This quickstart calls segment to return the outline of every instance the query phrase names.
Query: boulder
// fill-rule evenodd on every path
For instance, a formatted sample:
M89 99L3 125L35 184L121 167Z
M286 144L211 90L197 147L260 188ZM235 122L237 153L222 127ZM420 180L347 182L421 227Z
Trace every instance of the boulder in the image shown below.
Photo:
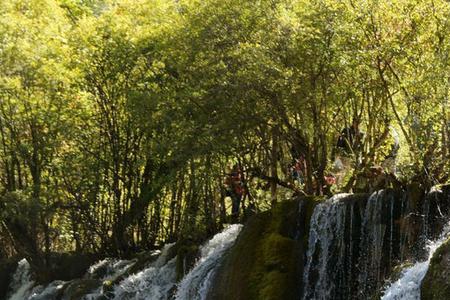
M102 282L98 280L94 279L75 279L66 285L63 289L64 289L64 293L62 299L65 300L77 300L82 299L82 297L88 294L98 288L102 285Z
M421 300L437 300L450 299L450 239L448 239L442 246L437 249L432 258L430 264L429 268L422 283L421 290Z

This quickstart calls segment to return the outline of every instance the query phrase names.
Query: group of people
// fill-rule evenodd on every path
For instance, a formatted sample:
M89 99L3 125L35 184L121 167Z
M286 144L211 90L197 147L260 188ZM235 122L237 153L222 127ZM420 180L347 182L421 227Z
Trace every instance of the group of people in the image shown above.
M352 123L350 127L343 129L339 137L336 145L337 151L337 159L340 159L343 165L348 164L347 160L350 158L356 159L356 163L360 163L360 154L362 149L365 136L359 127L359 122L356 118ZM382 135L382 141L379 146L383 149L378 149L380 154L379 160L380 160L382 169L386 172L392 174L396 174L396 166L397 158L400 147L399 135L393 126L386 124L386 129L385 134Z
M333 185L341 183L349 170L359 163L361 158L360 154L362 150L365 136L359 127L359 122L356 118L350 126L343 129L340 133L335 146L336 152L333 168L333 173L330 172L324 175L323 181L325 185L324 187L329 189ZM230 197L232 203L231 214L232 222L238 222L239 214L242 199L246 191L244 176L241 166L236 163L227 174L225 180L225 186L226 196ZM400 148L399 137L393 126L389 126L389 136L391 141L387 145L387 151L381 159L382 163L377 168L388 174L396 174L396 162L398 153ZM298 152L290 167L292 179L300 185L304 185L307 177L307 164L305 156Z
M363 143L366 135L360 129L360 124L359 120L355 118L349 126L343 129L338 137L335 147L335 156L332 171L323 176L326 187L342 183L348 172L351 168L356 166L361 163L361 153L363 149ZM396 171L397 158L400 147L399 137L394 127L387 126L388 133L385 139L385 152L380 156L381 165L377 167L388 174L395 175ZM305 183L306 173L306 162L303 154L299 154L293 161L290 168L292 179L302 185Z

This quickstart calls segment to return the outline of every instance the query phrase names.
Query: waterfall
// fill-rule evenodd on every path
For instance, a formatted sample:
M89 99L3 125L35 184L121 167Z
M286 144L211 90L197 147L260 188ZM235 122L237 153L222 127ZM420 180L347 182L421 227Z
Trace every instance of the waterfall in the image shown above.
M13 291L6 299L13 300L21 300L26 299L30 296L31 290L35 283L31 278L30 265L26 259L22 259L22 260L18 262L18 266L15 272L10 286L10 290Z
M105 280L109 280L113 279L122 274L132 266L136 261L134 260L123 260L107 258L98 262L90 267L86 275L87 278L94 278L99 279L103 281Z
M162 299L167 299L170 291L172 290L176 282L176 258L166 261L170 250L175 244L167 244L164 247L158 259L147 268L122 280L114 289L114 300L129 299L141 300L150 299L155 300Z
M387 225L382 223L383 207L383 201L384 191L380 191L372 194L369 198L367 204L362 226L361 237L361 252L365 255L361 255L358 263L360 274L359 278L360 294L365 295L367 291L375 289L381 280L381 265L383 253L384 242ZM391 239L389 243L391 249Z
M307 257L303 281L304 283L304 294L303 299L329 299L334 293L338 292L337 287L337 283L347 284L344 277L349 273L345 269L345 254L352 251L346 247L345 237L346 211L346 205L340 201L349 195L347 194L339 194L332 197L326 201L317 205L314 210L310 224L309 240L308 244Z
M420 289L421 283L426 274L432 257L435 251L447 240L450 235L450 223L445 226L443 231L438 239L434 241L430 241L427 247L428 253L428 260L418 262L402 271L401 277L395 282L388 286L383 295L382 300L420 300Z
M223 231L204 244L200 249L200 257L195 266L177 285L176 266L177 258L170 254L174 244L165 245L157 259L139 272L128 276L112 287L110 292L104 293L102 286L95 288L81 298L87 300L103 299L130 300L155 300L178 299L182 300L197 299L206 299L210 286L225 253L233 244L243 225L234 224L229 226ZM106 281L112 281L120 278L135 264L137 260L122 260L107 258L96 263L89 268L83 279L76 279L71 282L55 281L46 286L37 286L33 280L29 263L24 259L19 262L10 287L11 292L7 298L9 300L54 300L61 296L67 286L80 280L98 280L99 284ZM155 252L153 255L159 254Z
M209 290L210 284L219 266L224 254L233 244L241 229L242 225L235 224L230 226L223 231L215 236L201 247L201 255L195 266L182 280L177 286L176 283L176 257L166 262L167 256L172 244L165 246L158 260L146 269L125 279L116 286L114 290L115 300L128 299L141 300L148 299L155 300L171 298L176 289L175 299L185 300L194 299L205 299Z
M108 258L106 258L90 266L84 278L93 279L97 279L104 282L107 281L112 281L116 279L123 274L136 263L136 260L123 260ZM103 287L99 286L98 288L92 291L86 295L81 299L85 300L96 300L100 298L103 294ZM159 254L160 251L156 250L154 255Z
M295 295L299 299L337 300L352 299L373 299L381 297L385 300L419 299L420 287L434 252L450 234L450 224L442 229L448 214L448 194L435 189L422 199L409 191L396 191L389 189L370 194L338 194L324 201L317 202L313 199L307 203L308 210L298 214L298 220L293 212L292 218L297 224L282 229L294 233L292 238L297 244L292 251L299 254L294 259L301 260L303 273L296 272L294 286L297 282L302 295ZM199 257L193 268L177 283L177 263L181 260L175 256L177 251L174 244L168 244L160 251L143 255L132 260L104 259L91 266L83 277L69 282L55 281L46 286L36 286L28 262L21 259L14 274L7 300L50 300L70 297L77 293L77 299L92 300L106 299L141 300L187 300L194 299L205 300L211 298L211 285L218 280L218 272L223 261L242 229L242 225L235 224L229 226L201 246L198 252ZM382 290L383 284L394 268L406 259L417 263L402 272L400 278ZM295 237L300 223L303 230ZM306 230L309 234L306 242L303 238ZM426 239L435 240L428 243L425 250Z
M381 287L384 279L389 273L392 268L393 262L399 259L400 253L406 240L402 240L400 236L400 218L407 210L403 210L404 198L396 199L394 193L381 190L374 193L368 197L361 195L338 194L316 206L311 217L307 250L303 276L303 299L364 299L370 298L377 289Z
M210 286L210 285L226 251L233 245L243 225L233 224L221 233L217 234L216 236L201 247L201 257L195 266L184 278L178 285L178 287L175 299L182 300L186 300L195 299L202 300L206 299Z

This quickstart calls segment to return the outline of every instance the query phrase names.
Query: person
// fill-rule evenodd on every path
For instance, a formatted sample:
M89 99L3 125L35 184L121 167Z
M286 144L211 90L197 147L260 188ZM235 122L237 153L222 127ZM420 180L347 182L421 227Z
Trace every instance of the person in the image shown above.
M358 162L360 158L359 156L359 152L362 148L362 143L364 135L359 128L359 120L355 117L352 122L351 126L344 128L341 132L338 138L336 145L336 149L337 151L333 165L333 171L336 176L336 183L339 185L343 183L344 179L347 175L352 166L352 160Z
M232 217L233 223L237 221L239 217L239 212L241 200L244 193L243 175L240 166L236 164L233 167L231 171L227 176L225 183L227 187L227 195L231 197L232 203Z
M300 158L295 159L293 166L291 167L291 171L293 179L298 181L300 184L304 184L305 180L306 172L306 162L305 158L302 154L298 157Z
M382 164L383 169L389 174L395 175L396 171L396 166L397 158L400 147L399 136L397 132L394 127L390 126L389 125L390 133L390 138L388 142L390 144L388 147L388 152L383 161Z
M336 148L342 153L347 155L351 155L361 148L361 144L363 135L359 128L359 120L355 118L352 122L351 126L343 129L340 134L337 141Z
M329 195L333 194L331 192L331 187L337 183L336 178L333 174L329 173L326 175L324 175L324 181L325 185L323 187L324 194Z

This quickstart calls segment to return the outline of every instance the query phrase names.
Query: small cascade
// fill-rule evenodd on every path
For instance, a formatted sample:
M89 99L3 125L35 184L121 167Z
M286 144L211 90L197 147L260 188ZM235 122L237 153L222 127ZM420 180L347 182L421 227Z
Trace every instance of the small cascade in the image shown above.
M151 258L159 254L157 259L151 262L140 271L131 275L126 275L136 262L136 260L122 260L107 258L96 263L89 268L84 277L67 282L56 280L46 286L36 285L33 280L29 263L24 259L19 262L10 287L11 292L7 300L51 300L70 298L72 293L76 291L78 286L84 286L84 296L76 296L84 300L112 299L121 300L155 300L178 299L182 300L197 299L206 299L210 286L225 253L233 244L243 225L234 224L229 226L222 232L215 236L201 247L200 257L194 268L177 284L177 278L176 267L177 257L173 257L172 247L176 244L168 244L161 250L150 254ZM120 283L108 287L107 291L104 291L105 281L107 285L115 281Z
M31 278L31 270L29 262L25 258L18 262L18 266L13 276L13 279L10 286L10 290L13 291L6 299L13 300L19 300L28 299L32 291L31 291L35 283Z
M436 187L433 187L425 198L423 206L424 223L423 230L423 236L433 240L439 238L439 234L447 222L447 217L450 213L450 186L440 186ZM436 229L441 229L437 231Z
M115 300L124 299L131 299L140 300L148 299L155 300L172 298L172 294L176 293L173 297L180 300L199 299L206 299L210 284L225 252L234 242L243 225L231 225L222 232L218 234L201 247L201 255L199 260L194 267L177 286L176 283L176 257L167 261L167 256L173 244L166 245L158 259L147 268L140 272L126 278L115 287L113 292Z
M108 281L112 281L116 279L120 276L124 274L129 268L133 266L136 262L135 260L123 260L107 258L98 262L90 267L87 272L85 278L91 279L95 279L99 280L103 282ZM99 298L103 295L103 288L100 286L83 297L83 300L95 300Z
M133 260L123 260L107 258L98 262L90 267L86 275L87 278L92 278L99 279L103 281L105 280L109 280L113 279L122 274L136 262Z
M428 260L418 262L402 271L401 277L395 282L388 286L383 295L382 300L420 300L420 288L422 281L426 274L432 257L435 251L447 240L450 235L450 224L448 224L444 227L444 231L441 233L440 238L429 243L427 247L428 253Z
M242 225L235 224L230 226L225 230L217 235L201 247L201 257L195 266L184 278L178 285L178 287L175 299L184 300L196 299L201 300L206 299L213 278L222 260L225 253L233 244L239 233L242 228Z
M63 293L63 289L67 287L70 282L58 280L52 282L46 286L38 285L31 279L32 277L30 266L25 258L18 263L18 266L13 278L10 289L15 292L6 299L12 300L48 300L59 299ZM92 280L96 279L100 282L106 280L111 280L124 273L128 268L134 264L134 261L130 261L113 259L105 259L91 266L84 278L92 279ZM102 293L100 286L97 290L93 290L91 294L86 295L83 299L97 299Z
M147 268L142 271L132 275L126 278L115 287L113 292L115 300L126 299L133 299L137 300L152 299L167 299L176 282L176 258L166 261L170 250L175 244L167 244L164 247L158 259Z

